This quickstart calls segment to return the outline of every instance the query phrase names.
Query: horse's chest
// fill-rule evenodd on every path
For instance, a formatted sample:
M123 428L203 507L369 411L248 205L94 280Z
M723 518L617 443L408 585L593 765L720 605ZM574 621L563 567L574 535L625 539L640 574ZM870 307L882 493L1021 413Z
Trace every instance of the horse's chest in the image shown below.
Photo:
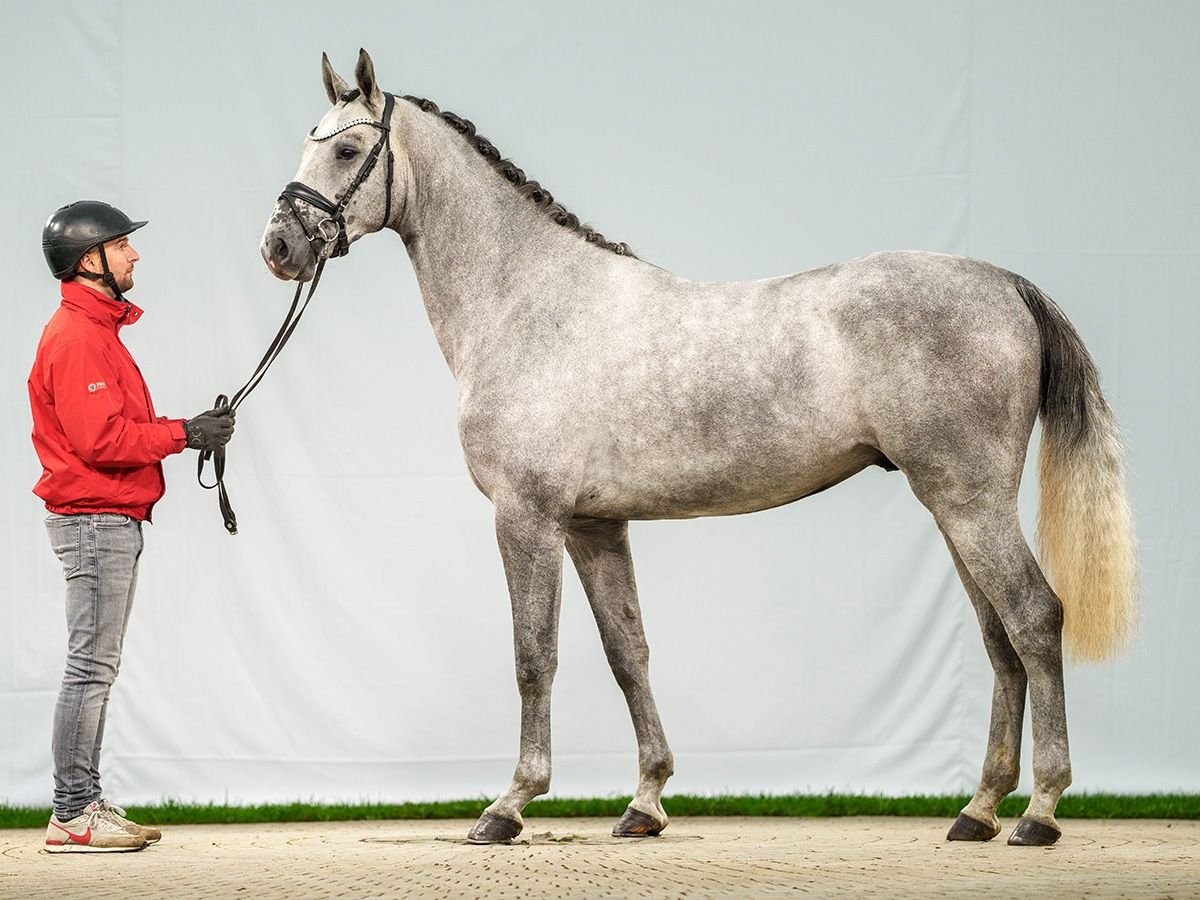
M464 391L460 399L458 422L460 441L472 476L482 491L490 497L499 489L507 485L540 481L559 483L569 479L571 470L578 470L583 453L584 438L575 422L571 404L566 397L549 390L502 392L493 389L479 392Z

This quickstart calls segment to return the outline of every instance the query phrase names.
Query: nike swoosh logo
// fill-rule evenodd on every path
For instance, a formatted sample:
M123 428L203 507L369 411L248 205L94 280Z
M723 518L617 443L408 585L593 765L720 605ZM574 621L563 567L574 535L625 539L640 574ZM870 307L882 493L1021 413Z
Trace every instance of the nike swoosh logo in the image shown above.
M90 825L82 835L78 835L64 828L56 823L51 823L66 834L66 842L86 845L90 843L91 833Z

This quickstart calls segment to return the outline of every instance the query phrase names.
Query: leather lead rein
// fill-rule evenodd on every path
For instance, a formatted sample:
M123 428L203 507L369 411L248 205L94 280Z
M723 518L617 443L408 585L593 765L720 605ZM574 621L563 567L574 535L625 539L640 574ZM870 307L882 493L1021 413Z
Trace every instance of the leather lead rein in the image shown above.
M334 203L314 189L300 182L287 184L278 199L286 203L302 229L317 265L302 305L299 300L305 284L299 283L287 314L276 335L248 381L230 398L223 394L217 396L213 408L235 410L258 385L294 332L316 289L328 258L348 255L349 247L343 214L352 196L371 173L383 149L387 148L386 171L385 209L382 227L386 227L390 219L393 175L393 152L389 142L390 122L395 100L394 94L386 93L382 121L358 120L321 137L309 136L312 140L323 141L356 125L365 124L380 128L380 137L338 203ZM224 484L226 450L222 447L214 451L200 451L197 465L197 481L206 490L216 489L224 525L230 535L237 535L237 519ZM311 231L293 202L299 201L326 214ZM204 482L204 468L211 457L216 479L211 485ZM330 226L337 228L334 234L326 234Z

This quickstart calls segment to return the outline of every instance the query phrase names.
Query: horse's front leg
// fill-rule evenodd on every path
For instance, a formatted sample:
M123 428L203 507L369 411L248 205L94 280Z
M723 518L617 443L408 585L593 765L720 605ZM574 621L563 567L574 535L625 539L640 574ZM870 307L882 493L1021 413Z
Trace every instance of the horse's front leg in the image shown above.
M517 681L521 699L521 731L519 759L510 787L486 809L467 837L474 843L491 843L510 840L523 829L522 810L531 799L549 790L551 771L551 743L550 720L551 688L557 665L557 649L565 520L535 503L516 499L496 503L496 530L511 599Z
M639 780L638 789L624 815L612 830L615 837L636 837L660 834L669 820L661 804L661 794L667 779L673 774L673 757L666 739L651 689L648 670L649 650L643 629L628 538L628 524L624 521L594 520L574 520L567 534L567 548L575 565L593 611L611 669L626 698L633 722L639 750Z

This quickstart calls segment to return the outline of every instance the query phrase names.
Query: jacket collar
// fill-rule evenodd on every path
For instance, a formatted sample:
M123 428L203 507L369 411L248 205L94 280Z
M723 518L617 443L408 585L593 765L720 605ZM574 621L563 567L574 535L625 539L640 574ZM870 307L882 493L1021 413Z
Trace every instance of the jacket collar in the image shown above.
M117 329L124 325L134 323L144 314L142 309L127 301L123 303L110 298L76 279L61 282L62 294L62 305L81 312L98 323Z

